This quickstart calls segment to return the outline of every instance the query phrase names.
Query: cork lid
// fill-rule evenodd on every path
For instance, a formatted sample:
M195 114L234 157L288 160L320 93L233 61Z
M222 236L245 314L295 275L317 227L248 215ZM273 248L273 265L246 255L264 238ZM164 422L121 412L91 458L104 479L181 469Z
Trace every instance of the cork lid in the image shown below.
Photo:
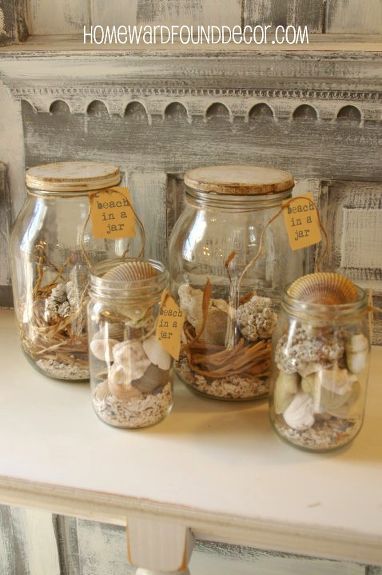
M237 195L254 195L269 194L281 192L291 189L294 185L294 179L291 173L273 168L253 166L251 165L219 165L197 168L186 172L184 179L186 185L191 188L207 192L214 192L218 194Z
M60 162L41 165L30 168L26 173L26 184L28 188L50 192L64 192L87 191L96 190L114 186L119 184L121 179L120 171L119 167L110 164L86 161L76 161L72 162Z

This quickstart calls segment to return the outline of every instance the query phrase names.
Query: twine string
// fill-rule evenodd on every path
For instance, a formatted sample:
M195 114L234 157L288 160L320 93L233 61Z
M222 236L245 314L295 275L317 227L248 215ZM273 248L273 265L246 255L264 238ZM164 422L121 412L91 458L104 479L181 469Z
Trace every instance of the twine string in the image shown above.
M291 204L296 201L303 199L309 202L309 204L314 206L317 216L320 229L322 232L325 242L324 250L321 251L315 263L315 271L320 271L321 264L327 253L328 249L328 235L321 219L319 212L315 203L311 198L304 196L296 196L283 203L280 209L268 221L264 227L260 235L258 249L255 255L244 268L238 280L237 289L237 297L240 298L240 287L244 276L249 270L258 260L262 255L264 247L264 240L265 232L269 227L283 212ZM228 263L232 263L232 260Z

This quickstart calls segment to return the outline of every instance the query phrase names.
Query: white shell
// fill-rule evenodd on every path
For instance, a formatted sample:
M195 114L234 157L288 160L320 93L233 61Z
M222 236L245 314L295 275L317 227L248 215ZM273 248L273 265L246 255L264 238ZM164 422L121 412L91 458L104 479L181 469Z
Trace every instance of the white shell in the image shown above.
M161 345L157 340L155 336L152 336L143 341L143 348L146 355L152 364L158 367L163 370L169 370L171 366L171 356L165 351Z
M114 364L110 370L108 381L108 386L112 394L116 397L121 400L129 400L135 398L141 397L141 392L130 384L131 378L130 380L131 375L122 365Z
M93 355L98 359L105 362L109 363L113 361L112 356L112 351L115 345L119 343L118 340L112 339L102 339L94 338L90 343L90 349Z
M195 289L187 284L181 284L178 289L180 307L185 313L187 321L194 327L197 333L201 329L203 322L202 301L203 303L203 291L199 289Z
M313 400L310 395L299 391L295 396L283 414L284 419L287 425L293 429L300 431L303 431L308 429L314 425L315 421L313 413Z
M113 358L117 365L123 367L125 373L125 377L128 383L129 383L133 380L139 379L144 373L150 364L150 361L147 357L140 341L127 341L116 344L113 348Z
M368 359L369 345L368 339L362 334L357 334L352 336L350 340L346 344L345 348L346 352L346 359L347 365L350 371L354 374L358 374L362 372L367 366Z
M303 378L315 373L321 370L322 368L322 364L314 362L310 362L312 363L306 363L302 364L299 368L299 372L298 372Z
M275 383L274 392L274 398L275 410L276 414L282 414L290 404L298 390L299 377L298 374L290 374L280 371L277 379Z
M304 378L301 383L303 391L311 395L313 399L314 413L320 413L331 412L331 410L337 409L348 402L353 392L354 385L357 381L356 377L345 369L332 368L334 369L323 369Z
M317 382L328 390L339 395L343 395L349 392L354 382L357 381L357 377L351 373L346 369L332 368L334 369L324 369L316 373L315 377Z
M138 261L129 261L118 265L110 270L104 275L104 279L123 282L142 280L156 276L158 272L149 262L137 260Z

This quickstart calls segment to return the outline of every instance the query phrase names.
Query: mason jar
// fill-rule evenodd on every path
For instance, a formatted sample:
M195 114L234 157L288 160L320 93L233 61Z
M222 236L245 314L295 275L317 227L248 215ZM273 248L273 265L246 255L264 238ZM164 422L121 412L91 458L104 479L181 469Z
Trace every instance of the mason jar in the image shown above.
M97 193L119 184L121 179L119 167L107 164L90 162L62 162L33 167L26 172L27 195L25 203L17 218L11 235L10 246L14 303L23 350L33 365L45 375L62 380L82 381L89 378L86 318L87 290L90 267L99 261L111 258L137 255L142 246L143 238L138 226L136 237L115 240L94 238L90 223L89 198L93 193Z
M289 246L287 233L282 216L270 221L280 210L283 201L291 197L294 181L291 173L276 169L239 165L235 166L217 166L194 169L185 174L186 193L184 210L175 226L170 240L169 261L172 292L185 314L182 353L175 369L181 379L193 389L208 397L224 400L248 400L268 395L271 366L271 337L277 323L279 303L284 286L303 273L304 250L293 252Z
M140 428L150 426L162 420L171 411L173 400L171 372L172 359L157 340L155 334L155 327L159 313L162 294L168 283L168 274L163 265L156 261L133 260L128 262L109 261L99 264L93 271L90 281L90 299L88 307L90 374L93 407L99 418L104 422L115 427L130 428Z
M274 335L274 367L270 400L270 416L274 428L281 437L293 445L309 451L329 451L346 445L354 439L362 427L367 387L370 347L368 321L368 301L364 291L341 275L332 273L317 273L308 275L298 280L288 288L283 298L279 320Z

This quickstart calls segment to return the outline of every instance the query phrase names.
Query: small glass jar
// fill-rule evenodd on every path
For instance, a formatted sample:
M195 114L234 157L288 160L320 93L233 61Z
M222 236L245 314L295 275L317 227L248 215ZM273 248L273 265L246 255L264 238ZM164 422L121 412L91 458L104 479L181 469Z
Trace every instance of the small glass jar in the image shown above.
M271 363L271 336L277 321L277 311L284 286L303 274L304 250L293 252L290 248L282 215L266 226L281 208L282 202L291 197L294 181L290 173L275 169L241 166L216 166L196 169L185 173L186 205L174 228L170 241L169 253L171 288L186 316L182 351L176 370L181 379L195 390L211 398L226 400L249 400L268 395Z
M132 429L150 426L159 422L171 411L173 400L171 371L172 358L162 347L155 337L155 327L159 312L162 293L168 282L168 273L161 263L151 260L135 260L128 262L111 261L98 264L91 276L88 316L90 372L93 408L102 421L112 426Z
M89 217L89 195L119 184L121 177L119 168L113 165L90 162L64 162L37 166L28 170L26 174L27 196L25 203L15 222L10 241L14 303L24 352L33 365L44 374L56 379L79 381L89 379L88 346L86 327L86 312L89 265L110 258L138 255L137 250L142 247L143 239L139 232L136 237L117 240L97 239L93 237Z
M361 429L364 415L370 350L368 323L368 304L365 292L338 274L320 273L307 275L299 280L287 290L283 299L278 325L274 333L274 368L270 398L270 417L275 430L286 441L305 450L321 452L339 448L351 442ZM348 301L341 296L332 298L330 285L343 284L350 286L352 294ZM297 293L296 285L310 285L310 292ZM322 303L318 303L311 296L317 289ZM322 293L329 293L329 297L321 298Z

